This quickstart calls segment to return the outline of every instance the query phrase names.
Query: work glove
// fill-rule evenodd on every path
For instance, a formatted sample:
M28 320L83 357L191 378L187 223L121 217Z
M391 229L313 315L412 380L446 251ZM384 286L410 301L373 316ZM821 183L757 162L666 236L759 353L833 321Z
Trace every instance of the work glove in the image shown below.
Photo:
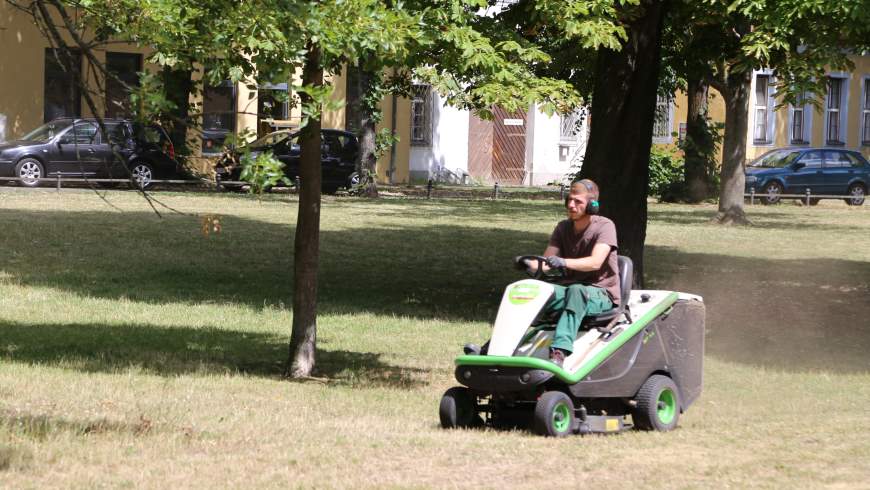
M546 261L547 265L551 268L558 269L566 269L566 263L565 259L557 256L550 256L546 257Z

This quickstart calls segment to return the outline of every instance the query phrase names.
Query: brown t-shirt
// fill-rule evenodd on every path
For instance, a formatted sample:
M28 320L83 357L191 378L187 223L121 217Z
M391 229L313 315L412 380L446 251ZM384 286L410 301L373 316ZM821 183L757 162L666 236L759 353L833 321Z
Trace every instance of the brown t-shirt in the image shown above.
M567 282L574 283L578 282L603 288L608 292L615 305L620 301L617 253L617 238L615 224L609 219L603 216L593 215L586 229L578 234L574 232L573 222L569 220L564 220L557 224L549 240L549 245L558 247L562 258L583 258L589 256L596 244L603 243L611 246L611 251L607 259L598 271L583 272L567 270Z

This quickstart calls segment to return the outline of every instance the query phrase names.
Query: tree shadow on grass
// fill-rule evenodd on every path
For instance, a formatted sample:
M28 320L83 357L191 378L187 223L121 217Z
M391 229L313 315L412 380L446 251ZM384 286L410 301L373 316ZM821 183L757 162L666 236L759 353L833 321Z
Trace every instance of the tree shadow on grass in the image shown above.
M402 219L434 219L447 217L459 221L467 219L477 222L488 219L499 220L514 220L518 217L525 219L537 217L548 220L564 219L564 208L557 192L554 200L499 200L477 199L422 199L397 201L386 199L367 201L366 204L381 208L387 212L394 212L401 215ZM387 211L398 205L402 205L401 210Z
M89 372L116 372L129 370L162 376L238 374L279 379L283 375L288 354L286 338L282 336L208 328L166 327L150 325L52 324L21 324L0 320L0 359L9 362L25 362ZM317 353L318 362L315 376L328 378L330 384L349 385L362 388L384 386L411 389L424 383L420 380L426 370L391 365L383 361L382 354L321 349Z
M0 256L0 281L68 291L85 296L159 304L176 303L208 303L239 304L255 308L292 304L293 232L289 226L225 216L220 234L203 237L197 217L173 216L160 220L147 213L0 212L0 247L9 252ZM321 232L319 312L340 314L365 312L412 317L486 321L492 320L504 286L524 276L512 268L513 256L542 250L548 237L544 234L499 229L425 225L399 228L353 229Z
M148 213L81 213L0 211L0 248L0 283L48 288L86 296L160 304L197 303L240 304L253 308L292 304L292 232L289 226L225 216L223 234L203 237L196 217L174 217L158 220ZM841 259L788 260L686 252L648 245L646 267L649 287L704 295L708 308L708 353L724 360L789 370L870 371L866 354L870 349L870 263ZM393 228L325 230L321 236L320 315L364 313L422 319L485 322L493 320L505 285L524 276L510 267L513 256L543 249L547 234L456 225L404 225ZM131 334L151 338L149 354L138 353L140 342L128 339L125 356L116 357L102 325L85 325L94 338L79 345L85 369L93 362L100 371L142 363L165 374L211 369L278 377L283 370L287 339L218 330L201 332L180 326L165 340L160 327L134 326ZM354 382L409 384L417 373L395 366L386 366L376 354L322 351L317 359L325 375ZM2 328L13 328L23 344L37 349L39 342L25 341L31 329L65 327L6 324ZM35 362L63 360L61 345L49 353L34 357ZM206 353L196 351L197 335L210 335ZM64 339L65 331L42 337Z

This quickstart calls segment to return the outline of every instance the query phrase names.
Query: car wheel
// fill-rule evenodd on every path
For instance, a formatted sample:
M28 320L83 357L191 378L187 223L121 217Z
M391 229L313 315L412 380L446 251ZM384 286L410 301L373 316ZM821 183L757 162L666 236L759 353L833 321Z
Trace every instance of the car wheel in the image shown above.
M540 435L556 437L563 437L573 432L574 418L574 408L572 400L564 393L559 391L547 391L538 400L535 407L533 424L536 433Z
M153 166L147 162L137 161L133 163L131 170L131 181L135 188L147 189L151 186L155 176Z
M668 431L674 429L677 425L680 413L680 402L677 387L671 378L661 375L652 375L642 385L635 398L636 406L632 413L633 422L636 428L643 430Z
M854 206L858 206L863 205L865 198L866 192L866 188L861 184L852 184L849 188L847 192L851 197L844 200L849 205Z
M23 186L28 187L36 187L39 182L39 178L46 178L44 167L41 162L33 158L24 158L18 162L15 168L15 176L21 180L17 181Z
M773 181L767 184L764 188L764 195L762 198L762 202L769 205L778 203L781 199L781 196L784 190L782 185L778 182Z
M358 172L354 172L347 178L347 185L348 191L360 185L362 180L361 176Z

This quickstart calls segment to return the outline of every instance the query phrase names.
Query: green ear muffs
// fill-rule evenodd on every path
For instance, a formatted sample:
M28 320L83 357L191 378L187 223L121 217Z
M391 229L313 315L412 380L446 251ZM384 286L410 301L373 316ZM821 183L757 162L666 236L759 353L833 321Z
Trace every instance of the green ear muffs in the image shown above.
M600 207L599 201L597 199L593 199L588 202L585 212L586 215L596 215L599 213Z

